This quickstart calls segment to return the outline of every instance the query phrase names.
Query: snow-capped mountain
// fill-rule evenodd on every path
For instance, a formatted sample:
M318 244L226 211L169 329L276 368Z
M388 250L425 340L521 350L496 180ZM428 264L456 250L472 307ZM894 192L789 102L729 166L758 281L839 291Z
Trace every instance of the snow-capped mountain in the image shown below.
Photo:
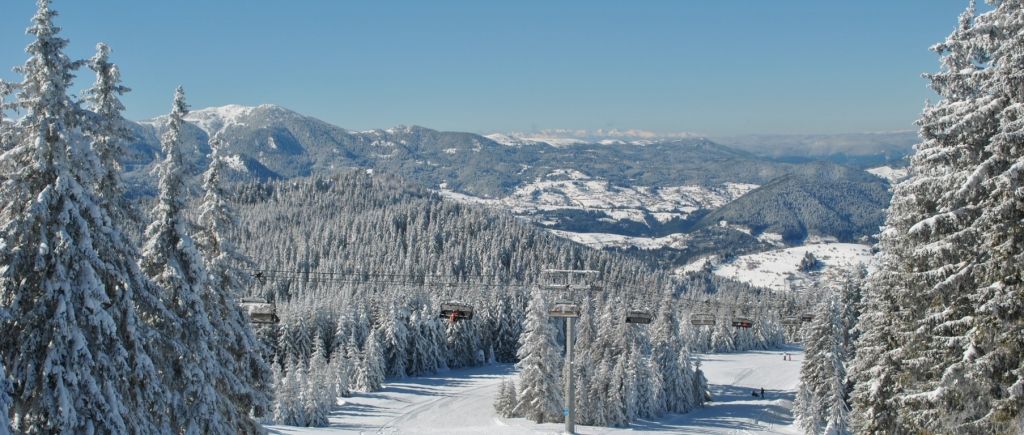
M487 136L409 126L354 132L275 105L245 106L231 105L195 110L186 116L188 124L183 132L198 150L192 160L197 172L204 165L210 137L217 136L223 139L234 179L287 179L363 167L396 176L459 201L478 203L505 209L559 234L597 246L674 251L678 261L712 251L752 252L769 248L779 241L762 237L762 233L783 234L785 243L800 243L805 237L830 236L846 241L858 240L876 231L888 200L887 181L864 172L822 162L803 163L783 162L727 147L695 135L676 134L666 139L638 131L546 132L547 137L495 134ZM152 165L160 154L159 138L166 126L166 116L136 123L136 139L125 158L129 183L142 193L153 191Z

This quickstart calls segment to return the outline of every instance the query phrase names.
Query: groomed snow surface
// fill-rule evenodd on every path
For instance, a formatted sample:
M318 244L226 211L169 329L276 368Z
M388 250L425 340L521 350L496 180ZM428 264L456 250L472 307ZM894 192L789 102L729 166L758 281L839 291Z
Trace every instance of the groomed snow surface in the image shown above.
M283 426L268 426L269 433L284 434L526 434L553 434L562 432L564 424L537 424L521 418L505 419L497 416L492 405L501 380L515 374L513 365L493 365L386 383L382 391L356 395L341 402L330 418L331 426L323 428L299 428ZM804 355L799 347L793 346L781 350L701 355L702 365L712 389L713 401L704 407L686 414L672 414L654 421L637 421L629 428L614 428L577 426L577 434L651 433L656 434L721 434L742 433L765 434L799 434L790 412L798 383L800 365ZM766 399L752 397L751 391L766 389ZM782 361L785 351L793 356L792 361Z

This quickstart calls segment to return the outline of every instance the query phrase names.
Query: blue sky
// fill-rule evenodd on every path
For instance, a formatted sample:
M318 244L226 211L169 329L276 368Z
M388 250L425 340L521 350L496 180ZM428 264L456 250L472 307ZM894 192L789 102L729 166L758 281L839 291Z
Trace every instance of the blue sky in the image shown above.
M376 1L186 0L164 1L113 0L55 1L71 56L89 57L96 42L109 42L126 82L134 91L124 99L131 119L148 118L168 111L174 87L183 84L194 108L216 105L275 103L353 130L416 124L438 129L482 132L550 129L643 129L665 133L683 131L714 135L757 133L825 133L910 130L926 99L933 98L920 74L937 69L937 57L926 49L951 31L967 0L831 1L812 0L654 1ZM25 29L34 10L33 0L5 1L0 24L0 79L17 79L8 67L24 62ZM78 81L92 81L85 70Z

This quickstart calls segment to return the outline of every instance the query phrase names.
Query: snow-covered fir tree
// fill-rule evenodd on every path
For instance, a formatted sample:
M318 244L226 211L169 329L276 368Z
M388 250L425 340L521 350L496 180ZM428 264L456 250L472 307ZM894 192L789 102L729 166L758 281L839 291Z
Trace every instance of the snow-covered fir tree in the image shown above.
M315 342L314 351L309 360L304 381L302 396L305 415L303 419L306 426L317 427L327 426L329 414L335 402L337 395L333 387L332 375L328 370L327 351L318 336Z
M661 303L655 320L651 326L653 330L651 362L653 366L653 371L661 374L659 401L655 405L656 412L685 412L698 403L691 395L692 389L693 374L689 369L689 359L687 349L680 336L680 326L676 317L676 310L669 297ZM681 358L682 354L686 354L686 358ZM680 362L686 363L680 367Z
M10 424L9 413L12 401L10 396L11 384L7 376L2 359L0 359L0 435L9 435L11 426ZM7 321L6 312L0 307L0 322Z
M499 416L506 418L510 418L515 416L514 411L517 404L517 391L514 381L510 379L503 379L499 387L498 393L495 399L494 407Z
M817 308L814 314L814 319L805 332L805 359L801 367L799 388L794 406L794 415L798 418L799 424L806 433L849 434L848 422L847 383L845 343L848 332L842 315L845 309L842 305L843 296L836 292L832 292Z
M211 140L210 165L203 178L205 193L200 209L199 230L196 235L196 242L202 252L208 274L208 290L200 293L210 321L213 335L212 347L221 371L215 378L220 405L230 426L241 432L257 432L258 428L248 414L260 417L270 409L272 374L249 324L246 315L238 304L238 297L247 291L248 276L239 268L248 262L236 249L233 243L227 236L235 231L236 219L233 207L226 199L222 179L225 163L220 151L222 145L218 137Z
M344 397L351 397L351 380L353 373L353 368L351 364L351 355L340 348L332 357L328 367L329 376L328 381L334 383L333 389L337 396Z
M179 87L175 94L168 130L162 138L163 150L166 156L160 167L159 198L152 212L154 220L145 231L146 240L140 266L160 287L171 311L185 321L173 328L165 328L160 331L165 337L174 337L181 347L170 368L164 374L164 380L175 393L169 412L174 427L185 433L216 433L231 432L235 423L223 405L216 387L217 378L226 371L212 349L217 340L204 303L210 290L204 262L191 236L191 226L185 216L187 192L181 132L187 110L183 89Z
M5 111L16 108L16 104L8 102L8 98L15 93L18 85L0 79L0 152L4 152L13 147L18 136L16 132L16 123L12 120L7 118Z
M1024 399L1022 332L1024 328L1021 276L1022 240L1021 173L1024 157L1020 142L1021 96L1017 84L1023 47L1018 34L1024 27L1024 2L998 0L990 11L977 15L972 4L948 39L932 48L941 55L942 69L929 77L933 89L943 99L925 109L919 121L921 140L912 159L911 176L896 187L881 241L882 263L870 279L854 370L855 381L853 423L857 431L890 430L901 432L965 433L1005 433L1020 429Z
M369 335L365 349L360 357L355 372L354 383L353 383L355 391L368 392L379 391L382 387L385 376L385 360L383 350L377 333L374 332Z
M517 366L521 371L518 402L513 414L520 415L538 423L561 421L563 401L561 387L563 360L555 340L556 332L554 327L548 320L547 304L539 291L535 291L528 307L523 333L520 340L519 359Z
M408 345L408 330L406 320L406 311L395 303L388 312L385 322L382 326L381 334L384 339L384 347L386 366L386 376L403 378L407 375L406 369Z
M124 155L122 144L131 137L131 132L127 127L127 121L121 116L124 109L119 97L131 90L122 84L119 68L109 60L111 50L109 46L100 42L96 47L97 52L88 62L89 68L94 71L96 76L94 84L82 93L92 113L87 116L84 130L90 139L90 144L94 155L99 159L94 162L84 161L96 166L93 171L95 173L94 188L100 200L100 205L106 209L113 220L126 224L134 224L138 217L135 208L128 202L121 179L122 168L118 159Z
M299 365L294 358L289 358L284 364L284 368L280 368L275 364L274 368L276 381L275 386L276 391L273 414L275 423L295 426L305 426L304 416L305 412L301 396L303 387L299 374Z
M6 183L0 188L3 248L0 252L4 266L0 283L0 306L9 308L9 320L2 322L1 357L13 382L11 412L14 432L156 432L168 430L162 417L165 394L150 354L150 328L139 318L175 324L133 261L134 249L93 191L94 170L106 170L101 165L78 171L75 161L99 161L89 148L74 143L84 124L85 113L67 94L79 62L72 61L62 52L67 44L54 24L55 13L48 0L40 0L29 31L35 40L26 48L30 58L17 70L24 75L15 104L25 113L13 130L6 129L10 149L0 157L0 170Z

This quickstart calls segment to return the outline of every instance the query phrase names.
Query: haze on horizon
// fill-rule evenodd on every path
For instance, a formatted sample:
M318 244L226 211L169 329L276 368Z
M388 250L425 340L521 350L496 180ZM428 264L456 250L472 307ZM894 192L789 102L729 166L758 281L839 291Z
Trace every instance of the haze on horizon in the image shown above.
M167 112L175 85L185 85L194 108L232 104L276 104L355 130L417 124L437 129L479 132L533 132L547 129L598 130L641 130L661 133L688 132L712 136L791 133L812 134L911 130L924 102L933 96L920 74L938 70L938 58L927 49L950 32L967 0L930 0L839 2L643 2L562 2L522 1L505 4L464 1L421 2L225 1L132 2L127 0L55 1L71 56L89 58L96 42L108 42L132 92L124 99L130 119L150 118ZM20 80L9 68L23 63L29 37L23 33L36 6L32 0L6 3L0 24L0 79ZM76 84L86 85L92 78L83 71Z

